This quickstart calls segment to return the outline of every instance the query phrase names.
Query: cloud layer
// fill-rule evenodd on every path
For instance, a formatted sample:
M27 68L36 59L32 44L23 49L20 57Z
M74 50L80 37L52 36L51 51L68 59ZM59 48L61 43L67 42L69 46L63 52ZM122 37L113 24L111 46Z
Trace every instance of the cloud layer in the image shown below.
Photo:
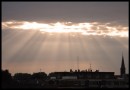
M83 35L100 35L109 36L113 36L128 37L128 27L127 27L113 23L102 23L98 22L82 23L64 22L48 23L40 23L36 22L20 21L8 21L6 22L2 22L2 27L3 31L5 29L9 29L26 30L38 30L42 32L48 32L55 33L53 32L61 33L78 32L82 34Z
M123 25L128 26L128 6L128 2L2 2L2 21L18 20L23 21L27 21L32 22L30 21L52 22L56 22L58 21L63 22L68 21L80 23L78 22L95 22L93 21L105 23L107 22L111 23L112 22L116 22L119 24Z

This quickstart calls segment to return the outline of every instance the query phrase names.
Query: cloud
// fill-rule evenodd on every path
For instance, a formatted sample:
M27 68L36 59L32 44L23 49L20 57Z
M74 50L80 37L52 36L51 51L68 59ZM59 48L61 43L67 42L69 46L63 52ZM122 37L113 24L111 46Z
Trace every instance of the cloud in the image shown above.
M129 6L128 2L2 2L2 21L17 20L23 21L27 21L31 22L34 21L43 21L48 22L46 21L55 22L60 21L60 22L64 21L62 22L68 21L80 23L78 22L93 22L93 21L105 23L108 22L115 22L128 26L128 6Z
M15 21L10 21L2 22L2 27L3 31L5 29L15 29L19 30L17 29L24 30L38 30L42 32L49 32L54 33L54 32L58 33L62 33L77 32L81 33L83 35L104 35L113 36L128 37L128 27L121 25L120 25L116 23L109 23L93 22L87 22L79 23L67 22L63 22L47 23L36 22L22 21L17 21L13 20Z

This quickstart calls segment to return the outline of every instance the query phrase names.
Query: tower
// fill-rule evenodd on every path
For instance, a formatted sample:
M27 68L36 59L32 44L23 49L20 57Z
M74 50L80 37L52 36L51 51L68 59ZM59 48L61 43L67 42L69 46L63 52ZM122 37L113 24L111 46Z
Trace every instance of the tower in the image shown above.
M125 75L125 67L123 54L122 52L122 61L120 71L121 78L123 75L124 73Z
M79 70L79 57L77 55L77 70Z

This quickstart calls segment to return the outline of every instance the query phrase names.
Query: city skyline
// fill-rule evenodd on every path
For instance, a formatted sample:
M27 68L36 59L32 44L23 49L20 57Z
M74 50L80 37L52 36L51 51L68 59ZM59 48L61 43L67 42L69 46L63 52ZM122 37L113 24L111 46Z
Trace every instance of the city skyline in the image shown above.
M81 70L89 69L91 63L92 71L98 70L102 72L115 72L116 75L120 75L120 70L122 58L122 54L123 52L125 66L126 68L126 73L129 73L128 55L129 51L128 42L129 38L128 31L129 33L128 20L128 2L2 2L2 69L8 69L12 74L20 72L31 73L41 71L48 73L58 71L69 71L70 69L75 70L79 67L80 71ZM77 65L77 56L78 60L79 65Z

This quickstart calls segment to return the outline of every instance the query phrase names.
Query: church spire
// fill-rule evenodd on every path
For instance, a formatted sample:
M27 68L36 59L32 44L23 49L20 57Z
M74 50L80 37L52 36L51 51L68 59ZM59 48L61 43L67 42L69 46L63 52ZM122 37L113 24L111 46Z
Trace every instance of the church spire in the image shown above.
M122 52L122 61L120 71L121 77L124 73L125 75L125 70L124 57Z
M124 68L125 68L124 59L123 52L122 55L122 62L121 67Z

